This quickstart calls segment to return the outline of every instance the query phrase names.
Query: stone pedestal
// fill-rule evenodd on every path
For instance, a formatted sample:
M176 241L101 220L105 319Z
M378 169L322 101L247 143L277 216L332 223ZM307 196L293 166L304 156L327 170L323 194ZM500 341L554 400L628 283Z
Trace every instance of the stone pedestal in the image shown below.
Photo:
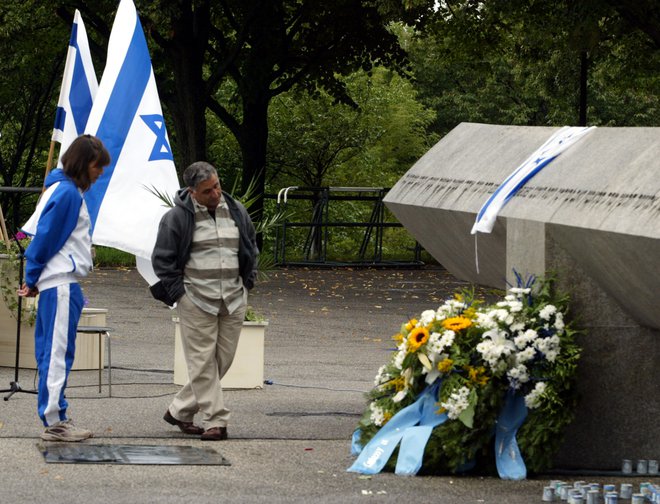
M558 274L558 289L571 295L570 313L577 326L585 332L576 338L582 349L582 355L578 369L578 390L580 398L575 421L567 428L565 441L555 461L557 467L568 468L618 470L622 459L656 459L659 455L660 423L656 422L660 415L660 331L642 325L633 319L609 293L585 271L582 263L592 264L591 256L604 253L581 233L576 233L573 240L568 230L533 222L507 218L507 260L508 282L515 284L512 272L514 268L525 277L530 274L543 275L547 270ZM608 264L613 271L621 272L624 268L613 253L609 258ZM625 280L632 283L630 293L634 295L635 282L631 276ZM640 294L644 291L643 285L636 284ZM565 248L574 248L571 253Z
M236 353L231 367L221 381L222 388L231 389L246 389L263 388L264 374L264 357L265 329L268 324L267 322L251 322L245 321L243 325ZM184 385L187 381L187 369L182 347L178 316L173 318L175 333L174 366L174 377L173 382L178 385Z

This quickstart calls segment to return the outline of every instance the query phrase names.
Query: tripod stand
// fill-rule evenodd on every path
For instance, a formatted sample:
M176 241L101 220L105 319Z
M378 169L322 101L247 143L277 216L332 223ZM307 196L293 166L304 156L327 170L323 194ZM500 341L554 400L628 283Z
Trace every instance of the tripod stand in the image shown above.
M18 295L17 312L16 335L15 364L14 371L14 381L10 382L10 388L1 390L0 393L9 392L4 398L4 401L8 401L11 396L18 392L33 394L37 394L37 391L33 390L25 390L20 386L19 381L20 349L21 328L22 308L22 297ZM14 239L19 249L19 287L22 286L23 280L24 254L25 251L20 242L13 233Z

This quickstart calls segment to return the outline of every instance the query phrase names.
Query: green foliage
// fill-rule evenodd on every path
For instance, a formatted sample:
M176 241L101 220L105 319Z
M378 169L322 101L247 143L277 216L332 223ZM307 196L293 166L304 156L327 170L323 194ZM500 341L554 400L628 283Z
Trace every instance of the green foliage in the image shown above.
M99 246L94 247L95 256L94 258L96 267L135 267L135 255L109 247Z
M70 32L53 14L48 2L7 0L0 3L0 105L0 185L13 187L41 186L46 166L50 128L54 120L57 95ZM3 193L0 203L11 227L16 228L21 224L20 218L34 202L17 194ZM55 45L51 41L60 39L63 43Z
M18 318L18 306L19 298L17 291L19 286L20 249L13 238L8 241L0 241L0 294L12 317L17 320ZM21 298L21 323L25 323L30 325L34 325L36 318L37 307L34 298ZM17 236L23 249L27 248L30 240L22 234Z
M389 187L430 147L430 140L424 130L435 116L416 100L416 94L410 82L399 75L383 68L376 68L369 73L358 71L342 79L357 107L335 103L332 96L320 89L312 96L297 88L277 98L271 105L268 165L269 177L277 187L300 185L316 187L327 185L346 186Z
M660 49L650 47L649 35L625 23L610 1L588 0L584 2L487 2L441 3L435 21L426 32L409 40L413 72L422 102L439 113L433 129L442 135L463 121L526 125L577 125L580 82L580 59L585 54L588 58L588 124L634 127L659 123L660 113L658 106L660 83Z
M254 322L265 322L266 320L265 316L264 316L256 311L252 306L248 306L245 315L244 319L245 321Z

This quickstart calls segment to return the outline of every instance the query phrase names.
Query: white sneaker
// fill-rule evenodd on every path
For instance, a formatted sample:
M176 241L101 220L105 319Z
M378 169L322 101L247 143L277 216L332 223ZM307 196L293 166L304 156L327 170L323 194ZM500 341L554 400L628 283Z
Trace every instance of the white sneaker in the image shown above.
M89 438L93 436L93 433L89 430L76 427L70 419L56 423L57 424L47 427L41 435L41 439L48 441L78 442Z

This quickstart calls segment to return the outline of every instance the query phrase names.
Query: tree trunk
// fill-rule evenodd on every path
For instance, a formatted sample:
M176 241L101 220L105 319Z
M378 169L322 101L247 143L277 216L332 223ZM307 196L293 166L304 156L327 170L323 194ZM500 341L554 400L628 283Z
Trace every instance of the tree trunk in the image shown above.
M587 51L584 50L580 52L580 83L579 106L579 126L587 126L587 112L588 100L587 96L588 90L588 67L589 63Z
M177 160L180 172L193 162L207 160L206 139L207 130L205 113L208 95L203 77L204 49L208 27L208 16L198 12L184 11L172 29L174 34L170 44L163 49L169 58L174 77L174 89L169 89L166 95L166 102L174 124L173 130L176 134Z
M242 189L244 194L252 181L254 185L254 195L258 196L256 203L250 210L256 220L261 220L263 213L265 182L265 169L268 134L268 99L264 98L253 101L244 100L243 109L243 121L241 125L241 134L239 139L243 161L243 170Z

